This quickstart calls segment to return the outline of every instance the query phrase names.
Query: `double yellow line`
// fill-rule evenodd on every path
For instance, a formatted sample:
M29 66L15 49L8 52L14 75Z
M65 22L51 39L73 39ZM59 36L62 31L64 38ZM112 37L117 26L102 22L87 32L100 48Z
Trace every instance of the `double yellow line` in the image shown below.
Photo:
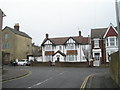
M87 83L89 78L95 75L96 74L92 74L88 76L87 76L83 82L80 88L80 90L84 90L85 87Z

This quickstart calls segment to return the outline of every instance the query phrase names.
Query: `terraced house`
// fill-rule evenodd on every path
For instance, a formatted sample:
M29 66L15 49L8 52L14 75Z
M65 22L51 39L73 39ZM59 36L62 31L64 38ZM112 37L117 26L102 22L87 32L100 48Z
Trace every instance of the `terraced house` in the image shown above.
M15 24L14 29L7 26L2 30L2 39L3 43L2 47L3 57L4 64L9 64L11 60L13 60L18 59L18 60L22 59L26 59L27 57L28 56L32 54L32 38L27 34L19 30L20 26L19 28L19 24Z
M81 36L81 31L79 31L79 35L77 36L63 37L53 38L49 38L49 36L50 35L46 34L46 37L41 45L42 47L42 52L43 62L47 62L49 61L53 62L57 61L62 62L87 62L87 57L86 59L85 50L86 52L88 48L89 50L89 37L85 37Z
M115 28L111 22L108 28L100 28L92 29L91 32L91 45L92 49L91 47L92 57L94 61L93 60L93 65L95 66L100 66L100 64L105 64L109 62L109 55L113 53L118 51L118 32L116 28L116 26Z

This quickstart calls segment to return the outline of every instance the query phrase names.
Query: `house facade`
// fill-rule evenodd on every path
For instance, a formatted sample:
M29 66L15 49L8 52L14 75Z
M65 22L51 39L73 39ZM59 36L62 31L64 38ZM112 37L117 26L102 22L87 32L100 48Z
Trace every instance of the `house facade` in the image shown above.
M2 28L3 18L5 15L1 9L0 10L0 69L2 66L2 45L1 47L2 43Z
M26 59L27 57L28 56L32 54L32 38L28 35L25 33L20 31L19 28L19 24L15 24L14 29L7 26L3 29L2 34L2 39L3 43L2 46L3 58L4 64L9 64L11 60L15 60L18 59L18 60L22 59Z
M100 66L100 64L105 64L109 62L109 55L113 53L118 51L118 32L116 28L110 23L109 27L107 28L101 28L95 29L91 29L91 52L93 60L94 60L93 63L94 66Z
M81 36L81 32L79 30L79 36L67 37L50 38L49 39L49 35L47 34L46 33L46 37L41 45L42 49L42 59L43 61L41 62L46 62L50 61L53 62L57 61L62 62L87 62L87 60L85 56L84 50L88 49L89 47L89 41L88 37L85 37Z

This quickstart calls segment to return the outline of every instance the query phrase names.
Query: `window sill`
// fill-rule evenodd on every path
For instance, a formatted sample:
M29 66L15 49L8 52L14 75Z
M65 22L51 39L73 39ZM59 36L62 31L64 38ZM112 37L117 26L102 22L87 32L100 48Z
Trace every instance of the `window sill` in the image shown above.
M106 46L106 48L118 48L118 46Z
M93 47L96 48L101 48L99 47Z

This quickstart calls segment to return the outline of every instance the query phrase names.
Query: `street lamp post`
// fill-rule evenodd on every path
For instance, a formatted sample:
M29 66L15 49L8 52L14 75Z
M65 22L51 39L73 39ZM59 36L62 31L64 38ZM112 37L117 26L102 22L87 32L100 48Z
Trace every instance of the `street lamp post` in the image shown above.
M120 65L119 67L120 63L120 0L118 3L118 0L116 0L115 4L116 6L116 19L117 23L118 37L118 49L119 53L118 66L118 82L120 86Z

